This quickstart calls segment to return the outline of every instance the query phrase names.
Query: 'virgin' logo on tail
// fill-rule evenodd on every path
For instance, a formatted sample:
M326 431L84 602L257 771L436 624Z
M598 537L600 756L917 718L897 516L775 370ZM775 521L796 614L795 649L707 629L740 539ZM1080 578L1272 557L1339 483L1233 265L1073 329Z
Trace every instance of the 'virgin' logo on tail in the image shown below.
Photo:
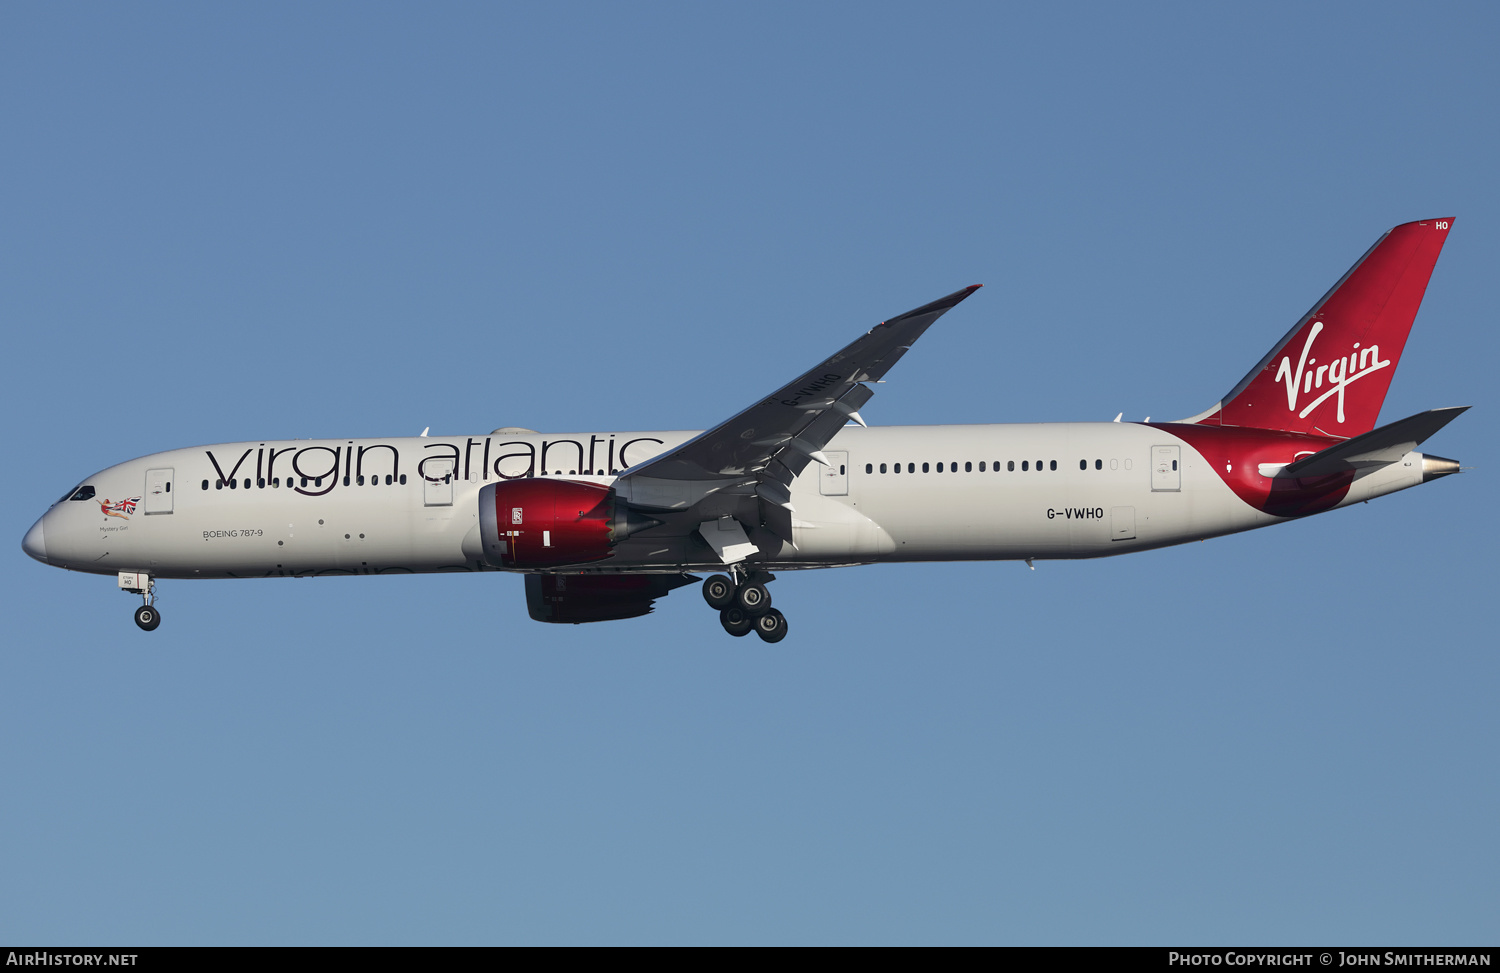
M1323 328L1323 322L1317 321L1312 324L1294 374L1289 355L1282 358L1274 380L1286 383L1288 410L1296 412L1299 395L1309 395L1316 389L1322 389L1325 384L1325 373L1330 387L1307 405L1298 414L1299 418L1305 418L1331 396L1338 394L1337 423L1345 422L1344 404L1346 388L1356 380L1390 365L1390 361L1381 359L1378 345L1372 344L1361 350L1358 342L1353 344L1354 351L1325 365L1316 365L1317 360L1308 358L1314 341Z

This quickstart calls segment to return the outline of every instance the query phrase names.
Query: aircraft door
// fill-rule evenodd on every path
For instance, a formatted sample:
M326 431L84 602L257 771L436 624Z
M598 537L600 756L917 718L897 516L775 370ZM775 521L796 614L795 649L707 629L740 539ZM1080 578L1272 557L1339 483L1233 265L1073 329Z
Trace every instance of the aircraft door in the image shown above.
M819 476L820 493L825 496L844 496L848 494L848 451L829 450L824 452L831 465L827 467L820 467Z
M424 489L424 506L451 506L453 502L453 485L455 461L451 458L428 458L422 465L422 474Z
M173 510L172 486L174 477L174 469L155 469L147 470L143 503L143 513L147 515L160 514L171 514Z
M1152 450L1151 479L1152 492L1177 492L1181 490L1180 446L1154 446Z

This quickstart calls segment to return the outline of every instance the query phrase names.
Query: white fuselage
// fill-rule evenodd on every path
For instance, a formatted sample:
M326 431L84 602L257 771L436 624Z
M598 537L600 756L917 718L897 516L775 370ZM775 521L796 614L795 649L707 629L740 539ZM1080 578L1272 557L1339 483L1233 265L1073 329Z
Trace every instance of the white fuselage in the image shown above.
M102 574L139 571L158 578L250 577L488 570L478 540L478 492L487 483L533 475L610 484L621 470L689 440L695 432L659 432L236 443L168 451L107 468L82 482L95 490L92 498L56 502L39 523L48 564ZM890 561L1102 557L1239 531L1283 521L1242 500L1198 450L1163 428L1131 423L1047 423L844 428L824 450L831 465L810 464L791 486L795 545L777 541L758 563L776 569ZM664 525L628 538L609 559L579 566L587 571L690 571L723 566L693 532L700 525L663 517ZM1355 478L1338 507L1422 483L1421 453Z

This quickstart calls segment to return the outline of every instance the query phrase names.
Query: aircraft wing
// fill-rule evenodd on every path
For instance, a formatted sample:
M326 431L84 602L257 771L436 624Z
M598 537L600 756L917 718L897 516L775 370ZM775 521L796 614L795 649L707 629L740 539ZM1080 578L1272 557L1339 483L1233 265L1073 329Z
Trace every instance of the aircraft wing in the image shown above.
M936 319L973 293L980 285L974 285L881 323L832 356L739 413L681 445L624 471L616 482L616 493L636 506L665 511L688 511L708 496L728 490L756 496L787 512L784 516L773 511L763 518L767 527L790 541L789 485L810 462L827 462L821 451L850 419L863 424L856 411L874 395L866 383L879 381Z

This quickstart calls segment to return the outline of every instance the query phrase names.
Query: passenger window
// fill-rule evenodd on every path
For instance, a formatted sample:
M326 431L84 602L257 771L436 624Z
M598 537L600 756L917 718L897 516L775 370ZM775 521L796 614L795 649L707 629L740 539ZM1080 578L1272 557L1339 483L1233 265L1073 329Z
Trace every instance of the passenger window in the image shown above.
M922 472L927 473L929 472L929 464L925 462L922 465Z
M949 470L954 473L958 472L958 464L955 462L951 462L949 465Z
M1015 466L1014 461L1007 461L1007 471L1014 471Z
M972 461L966 461L964 465L964 472L972 472ZM983 465L981 462L981 472Z
M264 478L257 478L257 488L262 489L266 487L266 482Z
M986 472L986 465L985 461L981 461L979 465L979 472Z
M406 478L406 474L401 474L399 480L400 485L405 485L407 481Z
M879 465L879 473L883 474L887 473L887 463L883 463Z
M1053 459L1050 463L1049 469L1052 471L1057 471L1057 461Z
M391 475L385 475L385 485L391 485L392 481Z
M1172 464L1172 468L1175 472L1178 468L1178 461L1173 459Z
M202 490L206 491L209 487L209 482L206 478L202 482Z
M872 464L866 463L866 474L870 474L873 472L873 468Z
M1021 467L1023 471L1029 471L1029 461L1022 461Z
M915 473L915 463L907 463L907 473Z
M940 473L944 471L944 464L940 462L936 466L936 472Z
M1080 470L1087 470L1087 461L1082 459L1080 461Z
M1096 459L1095 464L1095 470L1102 470L1102 459Z

